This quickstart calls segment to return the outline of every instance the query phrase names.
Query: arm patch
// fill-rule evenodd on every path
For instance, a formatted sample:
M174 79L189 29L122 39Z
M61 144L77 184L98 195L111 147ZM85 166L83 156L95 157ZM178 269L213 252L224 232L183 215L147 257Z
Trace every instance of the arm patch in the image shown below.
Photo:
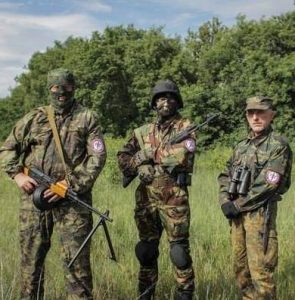
M94 139L92 142L92 148L94 152L99 153L103 152L105 149L104 143L102 139Z
M194 139L190 138L188 140L187 138L184 142L185 148L190 152L195 152L196 148L196 143Z
M276 172L271 170L267 170L265 177L267 183L273 185L275 185L279 183L281 179L281 175L280 174Z

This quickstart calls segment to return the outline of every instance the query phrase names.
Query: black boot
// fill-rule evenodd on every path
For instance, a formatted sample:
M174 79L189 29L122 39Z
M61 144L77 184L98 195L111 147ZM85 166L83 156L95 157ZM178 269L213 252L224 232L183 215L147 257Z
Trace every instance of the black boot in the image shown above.
M176 290L174 294L174 300L192 300L193 298L193 292L191 291Z
M140 300L153 300L155 296L155 291L156 283L152 283L148 284L146 283L142 283L140 282L138 286L139 295L137 299Z

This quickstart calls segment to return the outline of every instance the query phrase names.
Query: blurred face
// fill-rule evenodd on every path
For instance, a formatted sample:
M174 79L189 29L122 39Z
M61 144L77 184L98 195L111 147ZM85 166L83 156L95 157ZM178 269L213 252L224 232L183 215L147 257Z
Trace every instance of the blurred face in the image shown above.
M274 117L275 113L273 110L269 109L267 110L247 110L246 113L247 120L250 127L254 134L254 136L257 136L261 134L263 130L267 128L271 123Z
M63 85L53 85L50 89L50 91L55 100L59 101L60 102L64 102L71 98L73 96L74 90L74 86L69 84L65 84Z
M166 93L161 95L160 95L155 102L155 107L158 114L163 117L171 116L175 114L178 108L178 101L176 100L174 95L170 93Z

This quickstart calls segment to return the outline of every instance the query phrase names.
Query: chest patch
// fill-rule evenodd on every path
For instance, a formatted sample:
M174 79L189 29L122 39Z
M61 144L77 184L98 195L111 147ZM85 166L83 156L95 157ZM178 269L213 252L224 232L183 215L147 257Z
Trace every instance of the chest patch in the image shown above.
M186 149L190 152L195 152L196 148L196 145L195 140L194 140L190 138L184 141L186 142L184 144Z
M281 179L281 175L278 173L271 170L267 170L266 175L266 182L272 185L276 185L275 184L279 183L280 179Z
M104 146L104 142L100 139L94 139L92 142L92 147L93 151L98 153L103 152L105 148Z

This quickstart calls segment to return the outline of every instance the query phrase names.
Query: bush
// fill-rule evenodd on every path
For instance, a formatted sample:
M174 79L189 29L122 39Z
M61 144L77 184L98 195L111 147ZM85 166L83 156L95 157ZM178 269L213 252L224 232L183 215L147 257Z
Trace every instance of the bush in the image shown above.
M122 175L119 169L117 159L117 152L121 149L124 144L125 140L123 139L114 138L106 137L105 139L107 151L107 159L106 164L102 172L102 175L109 183L116 184L120 183L122 180Z
M219 145L213 149L206 151L205 151L198 155L196 155L196 162L195 166L197 169L218 170L220 171L223 170L227 161L230 157L232 153L232 148Z

